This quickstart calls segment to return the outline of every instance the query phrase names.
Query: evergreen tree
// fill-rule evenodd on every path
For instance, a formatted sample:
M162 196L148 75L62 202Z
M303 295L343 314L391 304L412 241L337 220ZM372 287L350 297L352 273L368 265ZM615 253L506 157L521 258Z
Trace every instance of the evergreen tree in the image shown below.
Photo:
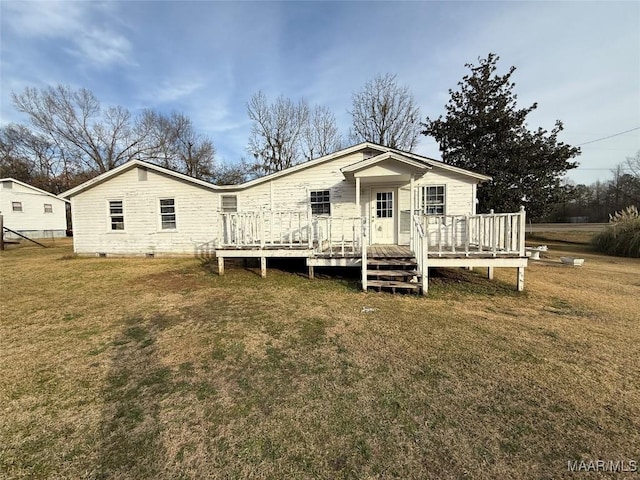
M563 175L578 164L570 160L580 154L580 149L558 141L557 136L563 129L562 122L558 121L550 132L541 128L530 132L526 123L527 115L537 108L537 103L525 108L518 108L511 78L516 68L512 66L505 75L495 74L499 57L491 52L486 59L479 59L479 66L467 64L472 73L464 76L457 91L449 90L451 97L446 107L446 115L435 119L426 118L423 134L434 137L439 143L444 163L492 176L492 180L478 189L479 211L484 212L493 209L498 212L516 211L523 204L532 218L540 218L565 195L567 187L563 183Z

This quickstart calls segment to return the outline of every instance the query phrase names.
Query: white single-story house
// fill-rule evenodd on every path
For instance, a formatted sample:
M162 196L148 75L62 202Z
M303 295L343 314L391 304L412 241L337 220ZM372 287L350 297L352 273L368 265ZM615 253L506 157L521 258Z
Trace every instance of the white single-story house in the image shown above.
M1 178L0 183L0 214L3 218L3 226L28 237L34 239L65 237L67 229L67 222L66 205L70 202L55 195L12 178ZM6 238L18 238L13 232L8 231L4 233Z
M505 214L476 215L476 190L490 177L455 167L430 158L366 142L239 185L217 186L143 161L130 161L62 194L71 201L75 253L83 255L139 255L216 253L220 273L224 273L224 259L231 257L260 257L264 275L267 257L306 257L311 275L315 266L354 266L363 268L363 287L426 290L427 266L488 266L491 277L493 266L518 267L518 288L522 288L526 258L524 252L524 211Z

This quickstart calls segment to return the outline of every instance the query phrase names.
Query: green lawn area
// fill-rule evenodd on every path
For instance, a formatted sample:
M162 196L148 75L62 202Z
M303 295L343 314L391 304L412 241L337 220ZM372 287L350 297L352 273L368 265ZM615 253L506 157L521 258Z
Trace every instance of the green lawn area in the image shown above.
M211 264L192 258L76 258L68 241L58 241L47 249L25 246L0 252L0 478L139 479L324 478L329 479L590 478L583 473L568 473L568 460L640 460L640 260L600 256L582 247L551 239L549 252L526 270L525 292L515 292L515 270L496 269L494 281L487 281L480 271L449 270L433 276L428 297L360 292L352 279L310 279L296 272L269 269L266 280L250 269L232 267L220 278ZM574 251L587 260L582 268L562 266L557 259Z

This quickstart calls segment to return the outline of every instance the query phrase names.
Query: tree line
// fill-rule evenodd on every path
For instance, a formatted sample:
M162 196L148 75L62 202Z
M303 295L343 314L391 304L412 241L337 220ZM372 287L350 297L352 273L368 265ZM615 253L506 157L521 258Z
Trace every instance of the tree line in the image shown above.
M567 222L574 221L596 223L609 221L610 216L631 206L640 209L640 150L635 155L617 164L610 172L610 178L603 181L597 181L589 185L584 184L568 185L569 193L563 201L555 204L546 219L553 222Z
M583 186L572 186L565 181L565 174L576 166L580 149L559 141L558 137L564 126L559 120L551 130L528 128L527 117L538 105L519 107L512 77L516 69L513 65L503 74L497 73L499 57L492 53L467 66L469 72L450 92L445 114L437 118L423 117L411 91L391 74L378 75L351 96L351 128L345 133L340 132L333 112L324 105L311 105L304 99L294 100L283 95L271 100L261 91L253 94L245 106L252 125L244 158L234 164L222 164L216 161L213 139L199 133L189 117L181 112L164 113L146 109L136 116L122 106L103 107L91 91L84 89L75 90L62 85L40 89L28 88L12 95L13 105L29 119L29 125L10 124L0 128L0 176L11 176L53 192L57 193L133 159L142 159L202 179L220 184L239 183L250 178L275 172L363 141L370 142L409 152L417 146L420 135L430 136L438 142L445 163L491 176L492 180L478 188L479 211L514 211L524 204L531 218L542 218L557 214L559 205L568 205L584 192Z

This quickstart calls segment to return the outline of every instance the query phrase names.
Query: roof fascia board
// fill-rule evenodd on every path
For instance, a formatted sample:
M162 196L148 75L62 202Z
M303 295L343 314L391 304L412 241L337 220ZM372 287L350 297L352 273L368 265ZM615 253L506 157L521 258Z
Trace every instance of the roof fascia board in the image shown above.
M344 167L340 171L344 173L353 173L370 166L391 159L422 170L432 169L432 167L422 162L418 162L414 160L405 157L394 152L388 152L366 159Z
M0 179L0 182L9 181L16 183L25 187L47 195L62 201L69 203L66 199L54 194L38 188L16 179L9 177Z
M60 196L66 197L70 197L95 186L123 172L136 167L142 167L172 177L213 190L218 190L220 187L208 182L161 167L157 165L139 160L131 160L119 166L81 184L60 194Z

